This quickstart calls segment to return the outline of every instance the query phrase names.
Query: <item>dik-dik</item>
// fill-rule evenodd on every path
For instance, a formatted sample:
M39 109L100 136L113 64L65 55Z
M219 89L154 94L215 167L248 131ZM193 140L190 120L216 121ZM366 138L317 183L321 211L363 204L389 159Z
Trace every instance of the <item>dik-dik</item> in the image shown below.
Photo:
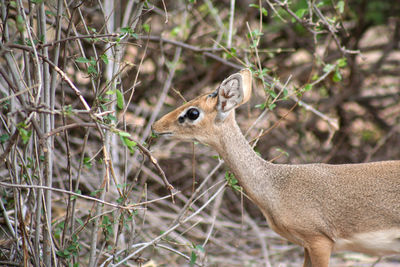
M246 140L235 120L235 108L248 101L251 95L252 79L250 71L246 69L226 78L215 92L200 96L164 116L153 125L153 130L158 134L188 141L198 141L214 148L235 175L246 194L261 210L273 230L290 241L304 247L304 266L325 267L329 265L330 254L334 251L347 250L380 256L400 253L400 161L386 161L369 163L336 165L320 164L287 165L269 163L256 154Z

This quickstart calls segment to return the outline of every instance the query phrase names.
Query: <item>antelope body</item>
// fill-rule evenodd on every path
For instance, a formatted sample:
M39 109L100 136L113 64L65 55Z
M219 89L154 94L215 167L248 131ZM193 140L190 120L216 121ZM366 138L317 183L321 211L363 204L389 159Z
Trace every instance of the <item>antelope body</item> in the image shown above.
M247 101L251 95L252 80L250 71L246 69L225 79L216 92L198 97L164 116L153 125L153 130L159 134L190 141L195 140L209 145L217 151L234 174L246 193L261 210L273 230L290 241L304 247L305 255L304 266L324 267L329 265L329 258L333 251L349 250L379 256L394 254L400 254L400 161L387 161L370 163L337 165L321 164L287 165L269 163L257 155L247 142L235 120L235 108Z

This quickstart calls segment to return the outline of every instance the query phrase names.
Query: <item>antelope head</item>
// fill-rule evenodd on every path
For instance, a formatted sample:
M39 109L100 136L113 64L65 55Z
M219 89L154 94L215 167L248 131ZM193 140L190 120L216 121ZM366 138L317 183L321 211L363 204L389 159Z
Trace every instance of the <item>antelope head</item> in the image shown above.
M225 79L220 85L215 92L202 95L190 101L167 114L153 124L152 129L157 134L167 136L181 140L190 141L198 141L210 145L215 145L218 141L218 136L222 134L223 124L234 123L235 119L235 113L234 109L239 106L248 101L251 95L252 78L250 70L246 69L232 75Z

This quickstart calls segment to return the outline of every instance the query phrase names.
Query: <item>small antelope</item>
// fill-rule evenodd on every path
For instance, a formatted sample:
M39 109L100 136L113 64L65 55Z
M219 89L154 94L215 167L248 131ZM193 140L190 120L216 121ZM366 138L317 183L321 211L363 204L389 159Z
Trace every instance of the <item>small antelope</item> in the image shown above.
M246 69L226 78L215 92L200 96L164 116L153 125L154 133L188 141L194 140L207 144L215 149L235 175L245 192L261 210L273 230L290 241L304 247L304 267L328 267L331 252L347 250L380 256L400 253L400 161L387 161L370 163L337 165L321 164L288 165L284 164L272 164L259 157L247 142L235 120L235 108L248 101L251 95L252 79L250 71Z

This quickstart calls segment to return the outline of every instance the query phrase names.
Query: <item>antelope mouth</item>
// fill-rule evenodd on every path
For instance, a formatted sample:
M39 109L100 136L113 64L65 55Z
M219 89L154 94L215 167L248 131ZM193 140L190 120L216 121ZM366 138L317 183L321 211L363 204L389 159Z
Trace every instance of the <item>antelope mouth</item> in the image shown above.
M160 132L162 133L158 132L152 132L156 135L159 136L168 137L172 137L173 135L173 133L171 132Z

